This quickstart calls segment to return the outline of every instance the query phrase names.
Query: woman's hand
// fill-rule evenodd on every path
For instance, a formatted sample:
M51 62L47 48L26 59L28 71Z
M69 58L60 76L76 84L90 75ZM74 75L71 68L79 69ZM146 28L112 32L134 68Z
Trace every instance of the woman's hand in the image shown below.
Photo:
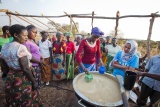
M89 72L87 68L83 68L83 71L87 74L89 74Z
M65 60L63 60L62 65L64 68L65 66Z
M144 72L139 71L135 72L137 73L137 76L144 76Z
M43 60L40 60L39 63L40 66L44 65L43 64Z
M32 82L32 89L33 91L37 89L38 87L38 83L34 82L33 84Z
M143 76L139 79L138 83L141 87L142 83L142 81L145 75L145 73L140 71L135 72L137 73L137 76Z
M73 60L71 60L70 65L73 65Z

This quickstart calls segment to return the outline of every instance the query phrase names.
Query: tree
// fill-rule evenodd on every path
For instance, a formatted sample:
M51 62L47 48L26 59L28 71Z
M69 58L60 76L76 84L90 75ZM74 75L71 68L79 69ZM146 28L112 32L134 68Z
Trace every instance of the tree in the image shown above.
M118 29L117 31L117 35L116 38L123 38L124 34L121 30ZM115 37L115 30L111 30L109 34L107 35L109 36L113 37L111 38Z
M58 23L55 24L57 25L64 29L65 31L70 32L70 25L66 24L62 24L62 25ZM75 36L77 33L76 27L73 25L72 26L72 32L71 33ZM53 27L57 29L57 31L61 31L61 29L55 26L52 22L48 22L48 24L52 25ZM78 25L77 21L76 24Z
M2 27L0 27L0 35L2 35L3 34L2 29Z

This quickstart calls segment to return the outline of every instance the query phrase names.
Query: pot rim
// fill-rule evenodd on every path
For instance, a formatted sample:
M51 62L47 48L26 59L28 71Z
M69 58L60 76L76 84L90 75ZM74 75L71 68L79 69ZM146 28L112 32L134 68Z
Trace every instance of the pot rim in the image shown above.
M91 104L93 104L97 106L103 106L101 107L112 106L118 106L123 104L123 101L122 100L112 103L102 103L94 101L90 99L83 94L79 91L77 90L75 86L77 85L75 85L77 80L80 76L86 74L84 73L80 73L82 74L78 74L73 80L73 88L74 90L78 95L80 97L84 100L90 103ZM102 74L105 75L106 75L116 78L116 77L110 74L106 73ZM89 73L98 73L99 75L98 71L93 71L91 72ZM129 96L126 97L129 99ZM127 95L129 95L128 93Z

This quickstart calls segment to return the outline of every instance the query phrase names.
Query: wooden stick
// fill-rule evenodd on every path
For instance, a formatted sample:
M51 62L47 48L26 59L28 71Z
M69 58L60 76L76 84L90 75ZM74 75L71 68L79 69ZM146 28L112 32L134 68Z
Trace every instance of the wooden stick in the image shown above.
M12 21L11 14L7 14L9 18L9 25L11 26L12 25Z
M63 28L58 25L52 20L46 17L45 18L47 19L51 22L58 28L60 28L60 29L64 34L66 32ZM43 15L42 14L42 16L43 16Z
M30 23L34 23L34 25L37 25L41 30L44 29L42 30L46 29L36 23L30 20L25 17L23 17L24 19L29 21ZM15 12L18 14L19 14L16 10Z
M91 25L93 29L93 19L95 18L92 18L92 20ZM94 17L94 10L92 13L92 17Z
M9 10L7 9L0 9L0 12L9 12Z
M85 15L71 14L72 19L73 17L78 18L88 18L103 19L111 19L116 20L116 17L111 17L97 16L89 16ZM45 17L50 18L56 18L65 17L69 15L54 16L44 16L30 15L17 14L10 12L5 12L8 14L16 15L16 16L31 17L36 17L47 18ZM132 18L130 17L135 18L145 18L152 17L152 15L125 15L127 16L123 16L119 17L119 19L124 18ZM158 14L156 14L155 17L160 17L160 15Z
M114 37L118 36L117 35L117 30L118 32L117 28L118 30L119 20L120 13L121 12L117 11L116 16L116 24L115 29L115 33Z
M150 20L149 32L147 40L147 54L148 58L147 63L150 58L150 50L151 52L150 47L150 40L152 32L152 29L155 18L156 13L152 13L151 16L152 14L152 18Z
M33 17L30 17L33 19L37 21L47 27L50 28L49 26L37 19Z
M67 12L63 12L69 17L70 17L70 22L71 20L70 25L72 21L73 22L76 29L79 34L79 31L76 25L76 24L73 19L71 15L70 16Z
M20 22L15 18L13 18L17 16L12 17L14 16L11 17L18 22L20 24L24 26L25 25Z
M72 18L71 20L72 17L70 15L70 32L72 32Z
M30 24L36 26L34 24L21 17L19 16L15 16L26 22ZM43 30L41 28L37 27L38 29Z

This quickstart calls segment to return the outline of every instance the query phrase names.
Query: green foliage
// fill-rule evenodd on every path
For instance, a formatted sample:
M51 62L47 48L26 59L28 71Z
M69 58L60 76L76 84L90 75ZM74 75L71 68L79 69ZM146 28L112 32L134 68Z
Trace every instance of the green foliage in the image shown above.
M59 26L64 29L65 31L70 32L70 25L67 24L62 24L62 25L58 23L56 23ZM72 25L72 32L71 32L75 36L77 33L76 27L74 25ZM52 25L54 27L57 29L57 31L61 31L61 29L57 27L52 22L48 22L48 24ZM76 25L78 25L78 23L76 22ZM78 27L78 26L77 27Z

